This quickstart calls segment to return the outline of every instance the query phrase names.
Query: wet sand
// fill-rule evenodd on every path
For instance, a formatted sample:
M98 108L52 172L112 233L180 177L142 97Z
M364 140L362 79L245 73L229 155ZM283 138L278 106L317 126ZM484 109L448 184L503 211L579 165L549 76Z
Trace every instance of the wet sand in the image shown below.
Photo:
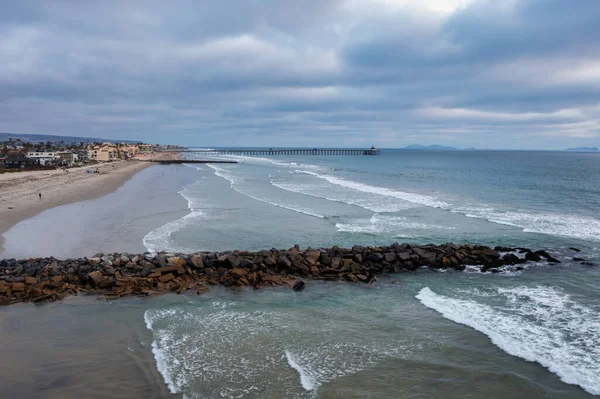
M3 343L0 352L5 360L0 362L0 384L3 398L57 399L62 398L110 398L114 399L137 398L160 399L172 397L156 368L150 347L151 335L144 326L142 317L146 304L138 299L122 301L115 307L113 303L98 301L92 297L74 297L60 303L50 303L39 306L28 304L11 309L5 308L0 313L0 331Z
M32 217L47 209L53 208L63 205L97 198L113 192L120 187L138 172L154 164L153 162L129 161L119 161L62 170L13 172L0 174L0 253L3 248L4 239L2 235L19 222ZM179 154L154 154L151 159L161 159L160 155L174 157ZM100 173L87 173L87 170L96 170Z
M151 164L152 166L142 170L113 192L94 199L58 206L41 212L33 217L20 222L4 233L4 247L0 254L0 258L24 258L53 256L59 259L76 258L83 256L92 256L100 252L108 253L119 252L139 253L146 250L143 240L149 232L173 220L177 220L189 213L188 202L178 193L185 185L193 183L197 180L197 171L193 168L179 165L169 166Z

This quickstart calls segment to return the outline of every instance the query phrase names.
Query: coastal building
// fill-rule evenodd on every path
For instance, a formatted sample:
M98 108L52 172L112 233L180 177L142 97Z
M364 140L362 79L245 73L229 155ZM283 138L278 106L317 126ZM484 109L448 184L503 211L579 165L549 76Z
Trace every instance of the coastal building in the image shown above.
M65 152L57 152L57 159L58 163L64 166L72 166L74 162L75 157L73 152L67 151L63 151Z
M143 153L152 153L153 151L153 146L150 144L139 144L138 147L140 152Z
M89 163L90 159L89 156L89 152L86 150L76 150L72 153L74 153L74 159L76 163Z
M57 152L36 151L32 152L27 152L26 157L32 160L36 163L40 165L45 166L56 163L58 157Z
M119 158L123 159L127 159L133 157L139 153L140 151L138 146L136 145L132 145L124 143L122 143L118 145L118 152Z
M32 159L27 158L25 154L18 152L12 152L7 155L4 160L4 168L23 168L34 165L36 161L30 160Z
M92 161L102 162L106 162L113 161L118 159L117 147L110 143L103 143L103 146L94 145L96 146L89 146L92 148L88 148L89 159Z

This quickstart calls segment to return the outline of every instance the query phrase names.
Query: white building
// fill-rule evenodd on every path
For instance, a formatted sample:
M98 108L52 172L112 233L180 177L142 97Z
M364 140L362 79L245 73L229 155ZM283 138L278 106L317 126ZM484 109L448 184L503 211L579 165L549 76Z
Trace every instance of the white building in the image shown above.
M58 152L28 152L26 157L36 161L41 165L45 165L43 166L56 162L58 156Z

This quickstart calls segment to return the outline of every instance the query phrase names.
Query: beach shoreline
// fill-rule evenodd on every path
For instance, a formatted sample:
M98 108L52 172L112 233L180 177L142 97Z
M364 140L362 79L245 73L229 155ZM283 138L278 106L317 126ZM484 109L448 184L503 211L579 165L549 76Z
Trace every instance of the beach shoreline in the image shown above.
M156 164L150 160L166 158L151 154L145 157L141 156L134 160L103 163L64 170L60 169L45 171L26 171L0 174L0 254L4 249L4 234L19 222L31 218L44 211L60 206L98 198L110 194L122 186L140 171ZM170 159L180 154L169 154ZM87 173L96 169L99 173Z

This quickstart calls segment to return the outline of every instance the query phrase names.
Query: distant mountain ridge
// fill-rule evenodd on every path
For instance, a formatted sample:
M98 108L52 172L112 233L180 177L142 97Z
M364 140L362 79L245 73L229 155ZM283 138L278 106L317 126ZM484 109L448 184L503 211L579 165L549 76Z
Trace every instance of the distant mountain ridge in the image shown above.
M565 150L568 151L576 151L587 152L585 151L592 152L596 152L600 151L597 147L576 147L574 148L569 148Z
M404 149L417 150L457 150L457 148L449 146L435 145L409 145L405 147L404 148Z
M128 140L121 140L86 137L61 136L57 135L26 134L16 133L0 133L0 140L6 140L11 139L15 140L18 139L22 141L35 143L51 141L56 142L64 141L66 143L93 142L105 142L118 143L122 142L129 143L137 143L140 141Z

